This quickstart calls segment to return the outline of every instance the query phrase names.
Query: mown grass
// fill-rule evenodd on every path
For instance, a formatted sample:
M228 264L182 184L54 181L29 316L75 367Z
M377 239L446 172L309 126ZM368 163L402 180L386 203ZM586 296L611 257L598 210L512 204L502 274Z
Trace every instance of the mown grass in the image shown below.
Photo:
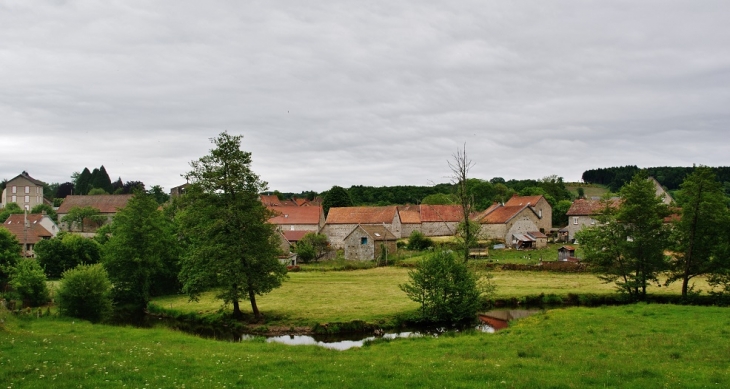
M515 322L510 328L496 334L465 333L449 336L381 341L365 347L342 352L311 346L288 346L255 340L236 343L212 341L163 329L138 329L95 325L69 319L18 319L5 315L0 332L0 382L7 388L67 388L90 387L167 388L295 387L300 388L437 388L604 388L720 388L730 386L730 316L725 308L641 304L616 307L558 309Z
M416 311L419 306L404 295L397 285L408 282L408 269L395 267L381 267L363 270L336 272L297 272L289 274L289 278L281 287L257 299L259 309L266 315L268 324L308 326L318 323L362 320L372 323L385 323L397 316ZM504 271L492 271L492 282L496 287L496 297L517 297L542 293L547 294L587 293L604 294L615 292L615 285L603 283L594 275L587 273L567 273ZM167 296L154 299L153 303L163 308L186 312L212 313L220 310L221 303L212 292L201 295L200 302L189 302L186 296ZM650 287L649 293L680 293L680 284L674 284L669 287ZM706 281L698 278L696 287L700 290L709 290ZM250 305L245 302L241 305L244 312L250 312Z

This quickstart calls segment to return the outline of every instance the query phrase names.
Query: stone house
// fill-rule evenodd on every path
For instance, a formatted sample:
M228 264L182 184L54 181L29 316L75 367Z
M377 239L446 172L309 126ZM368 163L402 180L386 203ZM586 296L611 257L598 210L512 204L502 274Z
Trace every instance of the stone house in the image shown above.
M316 207L290 205L286 206L266 206L270 210L277 214L268 220L269 223L274 224L282 231L302 231L318 233L325 224L325 219L322 207Z
M575 233L588 226L589 227L600 225L596 217L607 204L601 200L577 199L573 203L566 214L568 217L568 225L563 229L567 231L569 243L575 240ZM611 207L618 207L620 199L611 199L607 205Z
M32 177L24 170L21 174L8 181L5 188L2 193L2 198L0 201L3 207L10 203L15 203L19 205L21 209L30 210L37 205L46 203L50 205L50 203L44 199L43 193L43 189L46 184Z
M344 254L346 259L351 260L372 260L379 257L382 252L382 248L385 247L387 253L395 253L397 248L396 242L397 238L385 227L381 225L357 225L344 239Z
M29 257L35 257L34 248L35 244L42 240L50 239L56 236L59 231L59 229L55 222L46 214L13 214L0 226L7 229L15 236L22 246L23 255Z
M125 207L127 203L133 196L131 193L126 195L70 195L66 197L57 211L58 218L61 228L66 231L77 232L81 231L77 225L70 226L66 223L60 222L69 212L72 208L81 207L93 207L100 211L99 215L104 217L105 221L99 224L91 222L84 222L84 235L92 236L98 227L111 221L111 220L118 210Z
M537 225L538 229L537 230L547 234L552 229L552 207L542 195L530 196L523 196L513 195L503 206L526 206L531 208L538 217Z
M432 237L437 236L454 236L458 225L463 219L461 206L455 205L425 205L423 204L415 206L399 206L398 210L402 225L401 237L407 237L415 230L422 232L426 236Z
M513 235L522 234L532 231L539 231L538 225L541 220L535 210L527 205L519 206L494 205L472 219L481 224L480 239L495 239L510 243Z
M382 206L378 207L336 207L330 208L325 224L320 232L327 236L332 247L337 249L344 248L344 240L358 225L367 226L383 226L389 230L398 240L401 236L401 232L402 226L400 217L396 206Z

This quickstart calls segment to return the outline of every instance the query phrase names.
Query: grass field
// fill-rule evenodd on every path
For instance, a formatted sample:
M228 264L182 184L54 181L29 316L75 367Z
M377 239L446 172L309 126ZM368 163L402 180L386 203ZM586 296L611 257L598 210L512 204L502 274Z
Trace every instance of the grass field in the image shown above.
M496 334L465 333L437 338L429 337L376 342L368 346L341 352L313 346L288 346L259 340L231 343L208 340L164 329L140 329L95 325L71 319L18 319L0 310L0 381L5 388L409 388L730 388L730 311L725 308L638 304L616 307L557 309L515 322L510 328Z
M257 299L259 308L267 317L267 321L272 324L306 326L321 322L347 321L359 319L374 323L387 321L396 315L416 310L419 306L408 298L397 286L408 281L408 269L393 267L383 267L363 270L335 272L291 272L282 287ZM494 271L492 282L497 286L496 295L502 297L516 297L534 294L601 293L615 292L614 285L601 283L593 274L508 271ZM180 311L210 313L218 311L221 307L221 302L214 299L211 292L202 296L199 302L189 302L187 296L170 296L154 299L153 303L164 308L170 308ZM674 284L670 287L650 287L649 293L680 293L680 284ZM697 280L697 289L708 289L704 280ZM250 305L244 302L241 306L245 312L250 312Z

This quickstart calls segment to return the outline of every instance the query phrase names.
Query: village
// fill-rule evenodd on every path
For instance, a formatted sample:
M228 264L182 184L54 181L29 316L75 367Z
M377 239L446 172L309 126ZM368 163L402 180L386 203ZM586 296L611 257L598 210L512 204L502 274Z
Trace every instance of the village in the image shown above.
M275 194L260 194L260 201L275 214L268 222L276 226L281 242L281 262L291 266L298 264L293 248L307 233L324 234L330 247L328 258L333 258L339 249L346 260L372 260L380 256L382 249L391 254L397 253L399 240L407 239L415 230L427 237L454 237L463 218L461 205L405 205L332 207L326 216L320 196L311 200L300 198L281 199ZM494 247L525 250L546 248L548 241L567 243L556 253L558 260L577 262L575 248L569 245L574 242L576 232L587 226L596 226L596 216L601 206L599 199L577 198L567 211L568 225L554 228L552 219L553 209L544 196L521 196L515 193L506 202L493 204L483 211L473 212L469 219L480 226L478 240L485 243L472 249L474 257L483 257L489 251L488 242ZM50 239L63 231L91 238L101 226L110 223L117 211L125 206L133 194L93 195L68 195L55 210L57 217L55 221L45 213L13 213L1 225L10 231L22 245L24 256L34 257L33 246L41 240ZM32 177L26 171L7 181L0 204L0 210L13 203L28 212L40 204L53 205L43 194L44 182ZM96 212L75 222L68 221L67 215L77 209L92 209ZM656 189L656 195L662 198L665 204L671 204L673 200L656 179L650 178ZM170 197L184 195L188 183L170 189Z

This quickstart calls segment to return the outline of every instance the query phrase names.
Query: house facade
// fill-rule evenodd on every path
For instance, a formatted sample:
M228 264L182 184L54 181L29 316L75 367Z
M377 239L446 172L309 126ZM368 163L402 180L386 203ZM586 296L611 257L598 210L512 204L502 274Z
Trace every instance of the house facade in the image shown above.
M320 232L327 236L332 247L338 249L344 248L344 240L358 225L365 226L382 226L388 229L397 239L401 237L402 230L402 226L399 214L396 206L383 206L379 207L336 207L330 208L325 224Z
M10 203L15 203L19 205L21 209L30 210L37 205L44 204L43 189L46 184L32 177L24 170L21 174L8 181L2 195L2 203L3 207Z
M22 254L27 257L35 257L34 247L39 241L54 238L59 231L58 227L48 215L42 214L13 214L0 226L7 229L16 237L22 248Z
M523 235L533 232L549 233L552 223L552 209L543 196L514 196L504 204L494 204L483 212L478 214L472 219L481 224L480 239L494 239L501 240L508 244L512 242L514 236Z
M562 230L567 230L569 243L575 240L575 233L586 227L592 227L600 224L596 217L605 206L618 207L619 201L618 199L609 199L607 204L604 200L578 199L573 202L566 214L568 217L568 225Z
M389 253L395 253L397 249L396 243L397 239L386 227L375 225L357 225L344 239L344 254L346 259L351 260L373 260L381 255L383 248Z

